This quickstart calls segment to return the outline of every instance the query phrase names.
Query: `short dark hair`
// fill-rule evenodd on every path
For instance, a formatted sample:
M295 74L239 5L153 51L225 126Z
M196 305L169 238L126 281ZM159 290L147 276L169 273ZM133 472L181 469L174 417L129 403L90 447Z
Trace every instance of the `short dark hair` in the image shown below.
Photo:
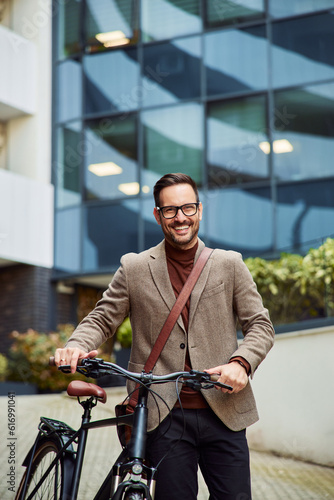
M169 173L160 178L156 183L154 187L153 194L154 194L155 206L158 207L160 206L160 194L161 190L167 187L178 184L189 184L193 189L195 193L196 197L196 201L199 202L199 198L198 189L196 184L194 180L189 176L185 174L181 173Z

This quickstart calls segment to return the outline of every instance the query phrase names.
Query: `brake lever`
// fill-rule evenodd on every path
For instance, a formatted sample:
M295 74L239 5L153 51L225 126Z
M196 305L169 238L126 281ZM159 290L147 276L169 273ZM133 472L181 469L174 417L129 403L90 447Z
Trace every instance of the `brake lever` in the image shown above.
M230 391L233 391L233 387L232 386L216 381L218 382L214 382L213 386L214 385L218 387L226 389Z
M60 365L59 367L58 365L58 370L64 373L71 373L71 365Z

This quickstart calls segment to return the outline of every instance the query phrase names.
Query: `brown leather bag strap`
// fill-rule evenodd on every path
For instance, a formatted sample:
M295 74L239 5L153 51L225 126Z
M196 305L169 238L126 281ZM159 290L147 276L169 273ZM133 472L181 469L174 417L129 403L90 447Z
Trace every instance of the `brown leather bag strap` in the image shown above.
M213 250L212 248L205 247L202 251L191 271L181 291L162 328L158 337L146 362L144 368L144 372L148 373L153 369L168 339L170 334L188 299L203 269ZM129 404L134 407L136 406L138 399L138 391L135 391L131 396Z

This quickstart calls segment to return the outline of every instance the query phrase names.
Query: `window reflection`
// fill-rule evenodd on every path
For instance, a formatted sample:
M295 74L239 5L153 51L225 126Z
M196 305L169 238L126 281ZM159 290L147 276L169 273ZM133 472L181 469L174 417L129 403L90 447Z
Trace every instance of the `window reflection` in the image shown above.
M242 30L227 30L209 33L205 35L204 41L205 45L205 54L204 59L206 71L206 83L208 95L216 95L254 90L267 88L267 42L265 36L265 27L261 26Z
M243 2L230 0L216 0L204 2L205 8L206 22L208 27L212 27L241 22L247 20L260 19L264 17L264 0L249 0Z
M57 207L64 207L72 205L76 205L81 202L80 185L80 170L83 160L81 136L81 122L73 122L58 130L57 153L57 158L53 163L52 168L56 186L56 203Z
M132 43L137 41L138 35L138 4L137 0L86 0L86 42L90 47L90 51L102 50Z
M137 195L139 191L137 165L137 138L136 119L133 115L126 118L122 117L117 117L88 121L85 128L85 137L87 154L85 158L86 170L85 182L87 199L106 199L119 198L125 196Z
M65 2L58 2L57 6L59 9L59 25L58 40L59 38L58 54L60 58L66 56L79 52L81 47L80 38L81 0L68 0Z
M333 50L334 36L334 15L316 15L285 21L277 22L273 24L273 44L272 49L273 71L273 84L277 87L291 85L297 85L306 83L334 78L334 54Z
M211 103L208 107L207 129L208 139L208 180L210 188L235 184L269 179L268 166L268 157L261 148L261 144L268 141L266 130L266 108L264 96L259 96L239 100Z
M210 241L210 245L219 248L238 250L246 257L252 255L259 255L271 250L273 245L272 236L272 203L270 189L269 187L245 190L237 189L223 189L216 188L210 190L204 207L204 213L207 221L208 235Z
M274 141L288 141L291 146L291 151L274 155L274 164L275 174L278 179L293 180L321 177L333 175L334 141L334 84L312 86L301 89L276 93L274 98L275 108L275 126Z
M81 246L80 231L81 226L80 221L80 216L81 210L79 207L65 210L59 210L56 212L55 225L55 269L72 273L80 270L80 250Z
M311 182L296 183L282 186L278 188L277 234L278 238L278 248L285 249L290 252L300 253L305 252L314 245L314 241L328 235L333 235L334 205L334 181L333 178L325 181L315 180Z
M148 46L144 48L143 73L143 104L144 106L177 102L178 100L195 98L200 96L200 75L201 41L199 37L191 37L184 39L180 39L164 44L156 44Z
M127 200L119 204L96 207L89 207L85 209L84 218L83 268L87 271L91 271L106 268L110 270L119 267L119 262L122 255L129 252L138 252L138 222L139 204L138 200Z
M280 17L307 13L328 8L334 8L334 0L308 0L307 2L299 0L269 0L269 6L270 14L274 17Z
M201 170L203 145L202 126L202 106L193 103L171 107L142 113L142 120L144 128L144 163L145 169L142 174L145 186L147 185L151 188L160 177L169 172L183 172L193 177L196 182L201 184Z
M201 31L201 19L199 11L199 0L153 0L142 0L141 5L141 18L142 38L144 42L155 40L166 39L182 35L195 33Z
M58 114L57 121L65 121L80 117L82 112L81 106L82 102L81 67L80 62L70 59L68 59L57 66L58 73L56 110Z
M139 86L139 69L137 61L137 50L132 48L127 50L119 50L101 54L97 54L86 56L84 60L85 92L85 112L90 113L118 111L122 111L126 112L137 108L141 99L141 92Z

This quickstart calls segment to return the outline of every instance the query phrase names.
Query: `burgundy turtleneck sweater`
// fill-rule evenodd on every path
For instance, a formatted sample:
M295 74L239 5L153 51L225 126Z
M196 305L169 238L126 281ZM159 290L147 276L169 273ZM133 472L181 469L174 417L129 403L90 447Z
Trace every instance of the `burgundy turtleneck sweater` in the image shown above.
M171 282L176 298L177 298L182 288L192 269L196 252L198 247L198 242L193 247L188 250L180 250L173 247L165 239L165 245L168 270ZM201 393L183 385L181 392L181 399L182 407L186 409L192 409L207 408L208 406L204 398ZM188 333L190 298L189 299L181 314L186 332ZM186 354L185 365L184 370L188 371L192 368L189 355L187 338L185 338ZM177 402L175 406L178 407L179 403Z

